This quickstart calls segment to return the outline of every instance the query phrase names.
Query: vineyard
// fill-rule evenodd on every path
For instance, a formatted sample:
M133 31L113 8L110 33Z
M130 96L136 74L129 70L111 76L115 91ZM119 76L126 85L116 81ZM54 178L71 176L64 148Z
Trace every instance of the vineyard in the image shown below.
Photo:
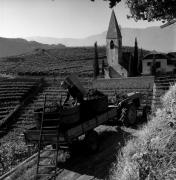
M29 54L24 54L13 57L8 57L0 59L0 68L1 74L11 75L18 78L1 80L0 87L0 119L2 124L7 116L16 110L20 110L12 118L8 118L10 123L3 127L4 129L1 134L0 145L0 149L1 153L0 158L0 176L28 157L36 151L35 146L30 153L21 137L21 135L25 130L35 126L34 115L35 110L43 106L45 94L46 96L47 104L51 105L58 103L64 99L66 93L60 86L60 82L68 75L72 73L77 73L81 81L85 88L90 88L93 75L93 70L94 48L90 47L86 47L84 48L74 48L52 49L47 50L43 49L38 49ZM105 47L99 47L98 52L100 67L103 59L106 63L106 55ZM109 92L104 92L112 97L114 94L114 89ZM132 51L132 48L125 48L126 52L128 50ZM41 85L40 78L45 78ZM17 108L20 104L20 109ZM26 103L23 101L27 99ZM31 95L35 92L34 96Z
M71 73L75 73L76 72L79 76L84 77L92 77L93 71L94 49L93 47L76 47L74 48L51 49L44 50L46 49L37 49L31 53L19 55L19 56L10 57L2 58L0 60L0 71L1 73L10 74L20 75L25 76L23 75L32 76L44 76L48 75L59 76L65 76ZM99 47L98 50L99 64L101 68L102 59L106 64L106 51L105 47ZM122 52L133 52L133 48L131 47L124 47ZM148 53L148 51L144 51L144 54Z
M39 89L39 80L23 79L16 78L18 79L14 79L4 80L6 79L1 80L0 85L0 127L4 126L9 122L7 122L11 117L20 107L20 105L24 105L23 104L29 95L30 95L37 90L38 87Z
M64 76L69 74L73 72L77 72L79 75L84 76L91 76L92 72L93 72L92 67L92 61L94 58L94 49L92 48L66 48L62 49L57 49L43 50L41 51L37 50L30 54L25 54L18 56L14 57L10 57L1 59L1 63L0 68L1 73L8 73L22 75L31 75L35 76L48 75L60 75ZM99 48L99 55L100 61L105 58L105 48Z
M25 159L35 152L37 148L33 148L32 152L29 152L27 146L21 136L25 130L36 126L36 123L34 119L34 111L39 108L43 107L45 95L46 97L46 104L51 106L55 104L60 102L61 98L64 100L66 94L64 90L60 88L60 83L64 78L56 78L54 79L51 77L45 78L45 82L41 82L37 77L37 80L33 79L28 79L24 78L20 79L19 78L11 80L5 80L1 82L0 88L0 98L5 100L0 104L2 109L4 109L7 113L10 107L14 113L14 109L19 111L7 121L8 114L4 115L4 119L0 120L3 122L3 127L1 133L0 145L0 149L2 156L0 156L0 162L3 166L3 168L0 167L0 175L7 171L13 167L21 161ZM90 82L90 78L84 78L80 80L82 80L85 87L88 87ZM28 100L26 103L22 103L26 96ZM35 97L30 95L36 90ZM20 103L22 106L18 110ZM5 94L3 93L5 90ZM2 91L2 97L1 95Z
M1 129L0 149L1 153L0 160L0 174L2 174L14 166L27 157L31 155L32 152L28 153L27 147L21 138L21 134L27 129L35 126L35 123L33 113L36 109L43 106L44 98L46 94L47 102L49 104L60 102L61 95L64 100L65 92L60 87L60 83L65 76L73 72L85 77L85 85L87 86L91 78L93 70L92 63L94 56L94 48L66 48L64 49L36 50L29 54L24 54L17 56L4 58L0 60L0 68L1 74L12 75L21 78L9 79L5 79L1 80L0 91L0 121L3 126ZM99 56L101 60L105 57L105 48L100 48ZM40 77L45 77L45 83L37 90ZM30 96L36 89L37 91L34 97ZM23 101L28 97L29 102L23 103ZM19 110L17 113L13 113ZM9 113L11 118L9 118ZM14 114L14 116L10 115ZM35 148L33 148L34 152Z

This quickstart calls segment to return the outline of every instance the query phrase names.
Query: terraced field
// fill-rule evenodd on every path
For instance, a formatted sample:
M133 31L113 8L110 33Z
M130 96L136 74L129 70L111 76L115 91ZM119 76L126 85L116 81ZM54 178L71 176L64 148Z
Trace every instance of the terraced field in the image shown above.
M64 76L69 74L75 72L82 76L91 76L93 71L92 62L94 58L94 49L92 48L65 48L63 49L55 49L35 51L33 53L20 55L18 56L5 58L1 59L0 70L3 73L11 73L21 75L60 75ZM99 55L100 63L104 58L105 60L105 48L99 48Z
M22 156L24 155L18 155L22 157L26 158L31 155L31 152L28 152L27 147L25 144L24 140L21 135L25 130L30 128L36 126L36 123L34 119L34 111L38 108L44 107L43 106L45 94L46 96L47 105L60 102L61 95L63 100L64 100L66 94L65 90L61 89L60 84L60 82L64 79L62 78L57 78L47 77L49 78L45 78L45 82L42 86L42 87L34 97L30 97L28 103L23 105L20 109L20 110L11 120L11 121L15 120L13 124L10 125L10 127L5 127L6 134L1 137L0 142L0 149L5 151L3 151L5 155L8 155L8 150L11 152L12 149L16 149L14 153L25 154L24 157ZM5 82L8 84L12 84L17 83L15 84L19 85L14 88L15 90L24 87L24 91L25 93L25 88L30 87L32 88L32 84L36 84L32 81L27 82L25 78L24 80L24 84L22 87L22 80L21 78L20 82L16 82L17 81L13 80L15 82L10 81ZM1 173L1 166L0 169L0 174L8 170L11 168L11 163L15 165L16 164L20 161L17 157L15 160L6 158L2 160L6 166L5 171L3 169ZM90 78L83 78L84 79L80 79L87 88L90 84ZM17 103L20 103L22 99L18 99ZM12 90L8 92L13 96L11 92L12 92ZM32 91L28 91L28 96L31 92ZM18 91L19 95L22 91ZM33 148L34 152L35 152L36 148ZM7 160L8 159L8 164L6 164ZM1 156L0 158L0 162L1 164Z
M19 109L21 105L23 105L29 96L30 95L32 94L41 86L40 81L39 79L23 79L17 78L15 79L1 79L0 82L0 126L6 125L10 119L13 115Z
M3 159L0 158L0 164L3 162L4 164L4 169L0 166L0 170L0 175L7 171L23 160L30 155L31 152L28 153L27 147L20 135L27 129L35 126L35 123L33 115L34 110L43 106L44 101L44 97L46 94L47 103L50 104L60 101L61 97L64 99L65 94L64 90L60 88L60 83L64 77L72 73L77 73L80 77L81 81L86 88L91 87L91 83L93 72L92 62L94 58L94 48L66 48L63 49L37 50L30 54L24 54L19 56L13 57L4 58L0 60L0 69L1 73L8 74L16 75L26 77L44 77L46 82L41 90L36 94L34 98L30 98L30 101L21 108L18 114L14 117L16 123L13 124L7 134L3 136L0 140L0 149L4 155ZM30 95L32 91L35 86L35 83L24 80L23 83L19 82L15 86L15 80L11 81L9 80L8 86L2 81L0 88L0 99L1 101L0 106L2 113L0 111L0 115L6 112L11 112L11 106L14 107L23 102L21 101ZM99 55L100 63L106 59L105 54L105 48L100 46L99 51ZM107 95L113 96L115 90L108 91L104 91ZM35 148L33 148L33 152L35 152ZM7 114L1 117L5 117ZM9 109L5 108L8 107Z

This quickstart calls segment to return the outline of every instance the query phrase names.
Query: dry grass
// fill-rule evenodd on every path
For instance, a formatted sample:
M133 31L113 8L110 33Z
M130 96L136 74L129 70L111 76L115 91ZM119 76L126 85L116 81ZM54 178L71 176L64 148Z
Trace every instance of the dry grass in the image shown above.
M17 170L5 179L6 180L34 180L35 178L37 165L37 157L36 157L30 161L31 162L26 163L18 168ZM48 151L46 151L42 153L42 156L48 157L41 161L40 164L46 165L54 165L55 163L55 157L53 153ZM69 158L69 154L67 152L59 151L58 156L57 162L62 162ZM41 169L40 167L40 173L51 173L52 170L53 172L53 168L46 167L42 167ZM41 177L41 178L37 177L40 179L42 179L44 180L49 178L45 177L47 178Z
M111 179L118 180L155 180L176 179L176 85L170 87L170 90L166 93L162 99L163 107L162 109L158 109L155 114L149 122L141 129L137 131L137 138L132 139L128 141L126 145L119 153L117 157L117 161L112 170Z

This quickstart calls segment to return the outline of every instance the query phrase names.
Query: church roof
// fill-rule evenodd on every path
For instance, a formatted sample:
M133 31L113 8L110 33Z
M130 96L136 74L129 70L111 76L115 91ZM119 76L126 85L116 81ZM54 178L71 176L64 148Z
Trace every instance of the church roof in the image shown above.
M109 26L106 38L109 39L118 39L122 37L121 34L119 26L117 22L117 20L113 9L111 16L110 23L109 21Z

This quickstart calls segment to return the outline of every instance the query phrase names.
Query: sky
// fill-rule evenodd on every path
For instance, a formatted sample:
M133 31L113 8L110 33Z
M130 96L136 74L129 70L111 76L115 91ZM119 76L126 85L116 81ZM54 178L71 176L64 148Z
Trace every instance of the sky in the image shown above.
M112 10L109 7L109 3L102 0L95 0L95 2L91 2L90 0L0 0L0 20L1 26L0 33L0 37L14 38L19 37L23 38L27 37L40 36L46 37L65 38L84 38L93 35L102 33L108 29L109 22ZM118 22L121 27L144 28L151 26L157 26L161 25L161 22L154 22L150 23L143 21L136 22L132 20L127 19L127 14L129 14L129 10L123 2L117 5L114 9Z

